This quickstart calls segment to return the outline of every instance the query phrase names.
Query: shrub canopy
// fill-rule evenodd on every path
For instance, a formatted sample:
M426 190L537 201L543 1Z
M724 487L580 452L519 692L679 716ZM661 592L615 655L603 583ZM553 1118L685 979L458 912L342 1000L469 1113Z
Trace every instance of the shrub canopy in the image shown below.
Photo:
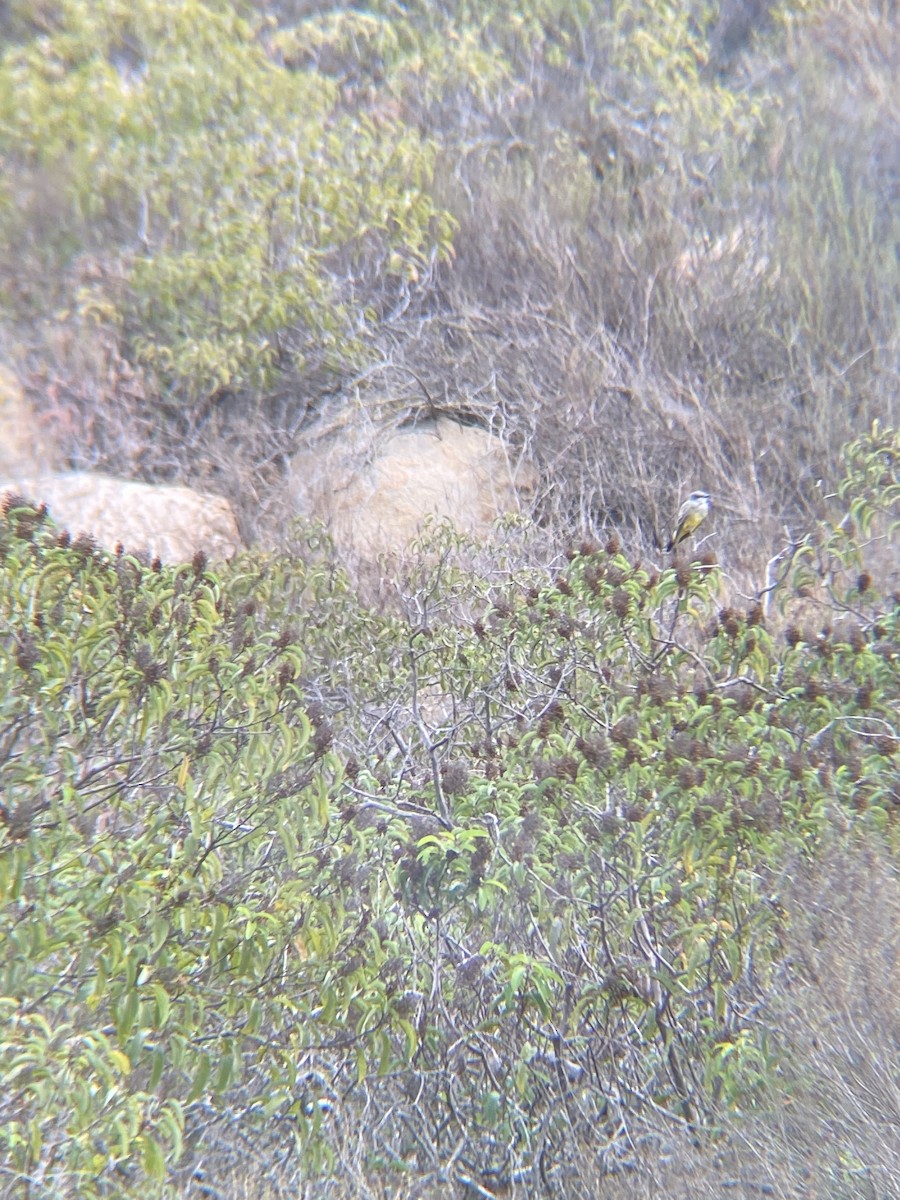
M615 544L581 547L555 580L521 572L498 588L453 567L449 544L408 582L407 617L366 611L310 535L296 556L246 556L215 575L202 562L170 569L58 534L40 511L13 499L2 526L0 716L3 757L0 859L2 1137L9 1181L87 1195L133 1194L139 1177L160 1188L199 1153L216 1153L219 1172L239 1169L226 1130L276 1138L285 1188L317 1172L376 1170L424 1175L462 1139L455 1180L526 1177L564 1188L578 1153L602 1173L627 1160L632 1138L652 1135L661 1116L691 1128L713 1128L723 1111L765 1107L777 1072L777 1048L758 1009L779 960L788 913L779 904L781 873L843 828L894 838L897 806L897 604L877 592L868 568L897 506L897 436L878 433L850 448L846 520L795 548L767 602L719 609L719 571L710 559L682 560L661 572L628 561ZM781 601L787 626L770 623Z

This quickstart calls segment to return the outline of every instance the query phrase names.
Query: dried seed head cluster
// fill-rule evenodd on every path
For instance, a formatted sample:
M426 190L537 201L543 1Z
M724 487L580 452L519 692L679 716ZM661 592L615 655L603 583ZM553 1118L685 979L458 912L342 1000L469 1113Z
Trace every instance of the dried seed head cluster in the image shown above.
M97 553L97 544L94 538L89 534L82 532L71 542L71 550L84 560L91 558Z
M873 684L867 680L857 688L855 696L856 703L859 708L865 711L871 708L874 692Z
M805 754L799 751L786 756L785 765L791 778L796 781L801 781L808 765L808 761Z
M741 629L741 622L739 616L730 608L723 608L719 614L719 624L721 629L728 637L733 639L737 637Z
M468 768L464 762L458 760L451 763L445 763L441 769L441 781L445 793L450 796L462 795L468 790L470 777Z
M680 787L685 790L689 790L697 785L700 780L700 772L693 766L689 764L683 764L678 771L677 778Z
M557 632L560 638L567 641L571 640L574 636L577 630L577 626L574 620L570 617L566 615L559 619L557 626Z
M890 663L894 661L897 656L898 652L896 644L885 637L885 632L876 626L873 631L875 635L879 640L874 643L872 648L874 653L885 661Z
M347 778L353 783L358 779L360 771L360 764L354 755L349 756L344 765L344 771Z
M655 672L642 682L645 686L647 695L655 702L659 704L664 704L675 696L677 689L675 681L668 675Z
M622 718L611 728L609 736L614 743L624 746L630 743L638 733L639 725L637 717L633 715L629 715Z
M464 960L457 968L456 976L458 980L467 986L471 987L482 979L487 961L481 954L475 954Z
M554 774L561 779L567 779L574 781L577 779L579 766L578 761L573 755L564 755L551 761Z
M601 734L584 737L579 737L576 741L576 747L590 765L596 767L607 766L611 759L611 750L605 737Z
M476 886L482 882L493 853L493 847L488 839L481 839L472 857L470 864L470 882Z
M332 746L334 737L332 725L327 721L323 721L315 726L313 740L313 748L314 758L318 759L324 755Z
M0 503L0 513L5 518L9 518L11 513L16 510L22 510L31 508L30 504L24 497L17 493L6 493Z
M756 705L759 695L755 689L749 684L745 683L739 683L729 692L734 702L738 712L745 715L752 711Z
M600 829L606 834L614 834L618 832L620 828L620 819L614 812L607 810L600 815L599 820Z
M47 509L45 505L36 506L20 495L8 494L4 498L0 507L2 515L10 526L14 536L22 541L32 541L35 534L47 518Z
M599 565L591 565L585 568L584 576L585 582L593 595L599 596L603 589L605 574L603 567Z
M815 701L826 694L825 689L821 681L812 678L808 678L804 687L804 696L807 701Z
M551 731L554 724L563 720L565 715L565 711L563 706L559 700L552 700L540 718L537 729L539 736L546 737Z
M292 625L286 625L280 632L275 642L275 649L280 652L284 651L287 647L296 644L297 640L297 633L296 628Z
M152 648L145 643L137 647L134 653L134 661L145 682L152 685L166 676L167 672L165 664L155 661Z
M613 612L621 619L625 618L629 614L631 603L631 599L627 591L621 587L617 587L614 592L610 600L610 606Z
M16 662L20 669L28 674L39 662L40 656L36 640L32 634L25 632L16 637Z

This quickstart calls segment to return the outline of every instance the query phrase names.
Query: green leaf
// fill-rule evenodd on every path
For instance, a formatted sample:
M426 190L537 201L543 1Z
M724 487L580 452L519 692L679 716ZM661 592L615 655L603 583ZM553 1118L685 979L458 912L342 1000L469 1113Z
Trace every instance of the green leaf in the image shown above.
M191 1086L185 1098L185 1103L189 1104L201 1097L205 1091L212 1072L212 1060L210 1054L204 1051L200 1054Z
M165 1156L161 1146L153 1137L143 1133L138 1139L140 1146L144 1170L151 1179L161 1180L165 1178L166 1170Z

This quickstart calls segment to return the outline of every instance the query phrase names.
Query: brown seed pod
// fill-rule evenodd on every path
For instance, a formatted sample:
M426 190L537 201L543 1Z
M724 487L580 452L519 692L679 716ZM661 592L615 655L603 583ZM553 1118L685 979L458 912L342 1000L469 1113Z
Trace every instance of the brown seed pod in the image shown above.
M863 710L868 710L871 706L874 693L874 688L871 681L866 681L857 688L855 697L857 706Z
M677 779L680 787L687 791L692 788L698 783L698 774L695 768L689 764L683 764L680 768L677 774Z
M458 760L451 763L445 763L441 769L441 778L444 791L450 796L462 795L467 791L469 784L469 771L467 765L463 762Z
M607 765L611 758L611 750L605 737L601 734L585 737L579 737L576 741L576 747L590 766L601 767Z
M628 715L619 720L611 729L609 735L611 740L615 743L621 745L627 745L636 735L638 731L638 720L636 716L632 715Z
M625 618L628 614L630 609L630 597L627 591L621 587L617 587L612 596L610 602L610 606L614 613L621 619Z
M858 654L862 652L865 648L866 642L865 634L861 627L857 625L851 629L849 637L849 644L853 651Z
M692 577L692 569L690 564L683 561L679 561L676 567L675 575L679 586L682 590L686 590L690 585Z

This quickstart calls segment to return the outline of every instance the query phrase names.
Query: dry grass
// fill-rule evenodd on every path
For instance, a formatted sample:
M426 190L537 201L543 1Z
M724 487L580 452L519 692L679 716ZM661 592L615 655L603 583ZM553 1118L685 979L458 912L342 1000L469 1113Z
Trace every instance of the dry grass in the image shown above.
M795 914L784 985L772 1002L773 1018L787 1050L786 1071L792 1101L784 1107L778 1133L787 1144L803 1149L812 1177L833 1196L882 1197L900 1196L900 936L900 878L891 852L868 843L858 847L835 847L821 862L801 874L787 891L786 902Z
M277 542L291 509L284 477L288 456L309 429L339 428L351 406L368 411L374 427L444 411L482 424L504 437L540 474L531 512L555 544L615 528L632 554L657 557L678 499L700 485L716 499L710 542L740 591L762 587L765 563L788 537L828 511L823 496L839 470L841 445L877 418L896 422L900 273L895 262L898 239L900 34L889 6L824 4L821 14L784 29L762 21L756 4L727 5L710 34L719 78L737 92L758 87L778 93L781 105L750 145L736 145L730 162L694 160L636 115L648 100L610 67L600 22L582 29L582 59L565 67L531 60L527 87L517 78L477 96L462 92L437 108L429 92L407 94L408 114L443 143L436 193L459 221L455 259L405 287L362 276L346 279L346 300L373 308L367 368L312 358L287 370L277 395L222 395L191 414L167 407L152 379L123 376L128 346L110 344L111 335L72 318L28 330L32 388L46 418L57 425L67 463L145 479L187 482L225 495L234 502L245 537Z

